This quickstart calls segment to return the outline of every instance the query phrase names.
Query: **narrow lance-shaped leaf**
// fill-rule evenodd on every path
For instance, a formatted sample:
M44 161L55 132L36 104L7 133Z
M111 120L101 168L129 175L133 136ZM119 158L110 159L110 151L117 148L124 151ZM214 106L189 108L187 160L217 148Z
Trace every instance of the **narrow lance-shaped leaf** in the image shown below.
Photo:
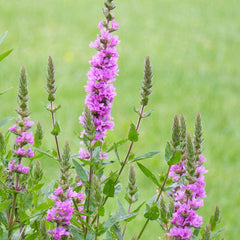
M138 161L146 159L151 158L158 154L159 152L160 151L156 151L154 152L150 152L139 156L128 162L128 163L132 163Z
M88 179L88 176L85 169L79 164L76 160L72 159L73 163L75 167L76 172L78 176L84 184L85 183L86 183Z
M0 61L1 61L10 54L13 50L14 49L11 49L4 52L5 53L0 54Z
M151 171L141 164L139 163L137 163L137 164L142 172L143 172L145 176L152 180L153 183L160 187L160 184L155 176Z

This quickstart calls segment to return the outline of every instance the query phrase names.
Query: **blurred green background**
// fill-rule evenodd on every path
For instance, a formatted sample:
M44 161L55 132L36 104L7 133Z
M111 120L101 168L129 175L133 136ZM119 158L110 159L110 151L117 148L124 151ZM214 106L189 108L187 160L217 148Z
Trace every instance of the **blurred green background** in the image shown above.
M140 129L141 139L134 147L135 154L139 155L149 151L161 151L158 156L145 162L156 174L165 169L164 160L164 149L166 141L171 137L172 120L175 114L184 113L187 119L189 131L193 132L194 120L197 112L201 112L204 126L204 154L207 158L206 166L209 171L206 177L207 197L204 208L199 211L206 224L216 205L220 205L222 212L222 224L225 228L224 236L228 239L237 239L240 235L239 225L240 207L240 163L239 159L240 125L239 99L240 79L239 55L240 49L240 5L238 0L197 0L122 0L116 2L117 8L114 12L120 27L118 32L121 42L119 48L119 76L115 83L117 94L113 106L112 114L115 119L115 131L108 134L107 140L113 141L127 137L128 128L131 121L136 122L137 117L133 110L133 106L139 107L139 92L143 75L144 59L148 54L151 58L154 75L154 85L148 110L154 109L152 116L142 122ZM85 97L84 86L87 80L86 74L90 68L88 62L96 51L89 48L89 43L95 39L98 32L97 25L103 18L102 14L103 0L78 1L74 0L0 0L0 34L7 30L9 34L1 46L0 53L12 47L14 51L0 65L0 91L12 87L7 93L0 97L0 119L10 116L15 116L17 84L20 66L25 65L27 69L29 82L31 118L35 121L40 120L44 126L45 141L44 148L54 147L53 139L50 135L50 116L43 106L47 104L45 90L47 57L51 54L55 61L57 85L58 89L56 102L63 105L57 114L62 127L61 145L66 138L70 140L73 153L78 153L79 141L75 132L81 132L81 127L77 120L82 111ZM148 201L156 190L147 179L138 172L138 182L141 197ZM47 169L46 180L58 177L58 166L49 159L43 159L42 164ZM157 223L151 222L142 239L158 239L161 233L160 227ZM134 224L129 224L127 239L131 239L129 234L138 233L144 221L139 216ZM127 168L121 179L127 184ZM123 159L125 147L121 147L120 154ZM118 167L117 163L109 167L113 169ZM6 130L10 123L0 130ZM110 158L116 159L111 154Z

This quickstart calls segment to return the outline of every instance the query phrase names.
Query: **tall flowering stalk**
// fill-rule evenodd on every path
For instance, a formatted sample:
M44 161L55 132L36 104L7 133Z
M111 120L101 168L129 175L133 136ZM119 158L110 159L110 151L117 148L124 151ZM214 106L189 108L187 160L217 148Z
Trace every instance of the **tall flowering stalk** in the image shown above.
M78 205L77 210L79 213L83 213L83 207L85 194L81 192L77 193L78 192L73 191L71 187L69 187L70 177L70 147L68 142L66 142L63 152L62 157L60 164L60 187L56 188L54 192L50 197L54 202L55 204L53 208L48 210L47 214L46 219L56 224L56 228L50 230L49 232L53 237L53 238L57 240L66 239L70 234L68 227L70 225L70 221L74 213L74 201ZM84 216L81 217L84 218Z
M9 128L9 131L13 133L17 136L14 144L14 148L12 151L13 155L13 159L11 161L8 165L8 170L10 175L12 175L12 184L11 189L14 190L12 207L11 214L9 212L9 226L10 228L8 236L10 238L12 233L11 229L14 225L18 219L18 213L15 217L15 212L18 193L25 190L22 182L22 178L29 172L30 168L26 166L23 166L22 161L23 158L32 158L34 155L34 151L28 145L34 145L34 140L33 133L29 130L35 123L29 119L29 115L30 115L28 107L28 91L26 71L23 66L21 69L19 85L18 92L18 107L17 111L18 115L17 119L16 124Z
M114 17L111 12L115 7L113 1L109 0L104 3L106 7L104 10L105 20L101 21L98 26L100 33L95 41L90 43L90 47L97 49L97 54L93 56L92 60L88 62L92 65L87 75L89 79L85 88L87 95L85 101L85 105L89 108L91 113L93 117L94 126L96 130L95 141L99 140L102 142L104 140L107 130L112 130L114 125L111 114L112 103L116 94L115 89L112 83L116 80L116 76L118 75L118 64L117 66L118 56L116 47L119 42L117 34L116 36L111 34L119 28L118 23L114 19ZM82 148L80 151L80 158L86 158L86 153ZM83 112L83 115L79 117L80 122L84 125L85 121L85 116ZM83 130L82 137L87 133Z
M185 160L185 156L180 163L176 165L172 166L170 173L174 180L174 182L178 182L183 179L183 185L174 189L170 194L174 200L174 211L171 222L173 226L168 234L170 236L177 240L186 239L190 239L193 234L191 228L200 228L202 224L202 217L197 214L196 211L199 207L203 206L203 200L206 196L205 189L205 183L203 174L207 173L207 171L202 164L206 160L201 154L202 133L201 120L200 114L197 114L195 125L194 144L191 135L188 133L185 137L184 134L186 134L184 116L181 117L181 123L182 127L181 136L182 141L184 140L183 146L186 146L186 158ZM186 140L186 145L185 144L185 138Z

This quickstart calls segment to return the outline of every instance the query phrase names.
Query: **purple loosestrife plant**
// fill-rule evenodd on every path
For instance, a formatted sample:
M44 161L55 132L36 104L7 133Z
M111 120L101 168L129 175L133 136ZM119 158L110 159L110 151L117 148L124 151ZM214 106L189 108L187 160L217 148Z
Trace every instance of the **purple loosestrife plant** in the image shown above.
M191 231L191 227L198 229L202 226L202 217L197 214L196 211L198 208L203 206L203 200L206 196L205 189L205 183L203 174L208 173L202 165L206 160L201 154L202 133L201 120L200 114L197 114L195 126L195 130L194 147L191 136L189 133L186 136L186 127L183 115L181 118L181 132L179 136L181 135L182 144L183 148L183 156L186 152L186 160L184 156L179 164L173 165L170 171L170 175L173 179L175 183L183 182L180 186L176 187L170 194L174 200L174 211L171 222L173 225L168 235L173 237L175 239L189 239L193 236L193 232Z
M87 95L85 101L86 106L89 108L93 117L94 126L96 130L96 135L94 140L103 142L107 130L112 130L114 123L110 120L112 120L111 113L112 103L116 94L115 88L112 83L116 80L116 76L118 75L118 67L117 63L118 59L117 49L116 48L119 42L117 34L115 37L112 33L117 30L119 26L117 22L113 18L113 16L110 12L111 8L107 8L105 13L106 19L100 22L98 26L100 33L97 37L96 41L90 43L90 47L96 48L98 52L93 57L91 61L89 62L92 66L89 71L87 75L89 79L85 88ZM86 155L82 149L80 151L80 157L84 159L86 158ZM83 116L79 118L80 122L84 125L85 120L85 116L83 112ZM85 129L82 133L82 137L85 135Z
M76 154L71 154L69 141L65 141L62 153L61 142L59 138L61 130L59 121L56 121L56 113L61 105L54 105L56 97L55 72L52 56L48 59L47 82L46 92L49 104L46 108L51 114L52 133L56 144L54 149L49 149L43 142L43 131L39 121L34 135L30 130L34 123L29 118L27 82L25 68L21 68L20 82L18 96L18 114L17 123L12 126L6 134L0 133L0 239L14 240L12 239L77 240L130 239L130 234L135 240L152 238L144 235L145 230L152 221L157 221L163 229L161 239L170 240L209 240L218 234L216 227L220 220L220 211L218 205L206 226L202 227L203 218L196 211L205 204L202 200L206 197L204 175L207 171L203 165L205 159L202 153L202 126L200 113L196 117L194 135L193 139L187 131L186 121L184 115L175 115L173 124L171 141L167 142L165 150L165 157L167 170L157 175L143 164L144 160L155 156L160 152L152 151L135 157L133 146L140 138L139 128L142 119L150 116L152 111L145 113L145 108L149 102L149 97L152 91L152 69L149 57L146 57L143 81L141 90L140 109L133 108L138 116L137 124L131 123L127 137L113 143L105 142L107 130L112 130L114 125L111 113L112 103L116 94L113 84L118 74L118 56L116 48L119 42L118 37L113 34L119 27L111 11L116 7L112 0L105 0L103 12L106 20L100 22L98 26L100 33L90 47L96 48L97 52L90 61L91 67L87 75L88 79L84 112L79 119L84 129L81 134L81 145L86 145ZM143 201L137 206L137 202L141 197L141 185L137 186L137 177L140 173L135 171L135 164L140 170L157 189L157 193L148 201ZM59 179L49 183L49 174L44 176L41 159L54 161L58 164L60 172ZM130 222L135 220L141 209L145 204L146 208L143 215L144 223L138 234L131 232ZM124 194L119 194L123 189L121 174L129 165L129 175ZM129 146L123 158L118 148L129 140ZM14 149L8 149L9 139L13 132L16 136L14 143ZM111 198L116 200L118 208L109 207L107 200ZM119 168L111 167L116 157ZM109 154L112 150L116 155ZM45 182L40 181L45 178Z

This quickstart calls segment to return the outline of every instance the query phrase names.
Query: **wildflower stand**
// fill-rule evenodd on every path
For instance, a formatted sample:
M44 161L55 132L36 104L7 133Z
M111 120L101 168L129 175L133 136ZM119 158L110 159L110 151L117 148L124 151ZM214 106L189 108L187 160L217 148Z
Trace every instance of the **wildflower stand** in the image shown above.
M186 121L184 115L175 115L172 130L172 140L166 143L165 154L165 160L168 167L166 172L157 176L139 161L154 157L159 152L150 152L134 158L131 154L133 146L140 138L139 129L143 119L150 116L152 112L145 112L152 90L152 69L149 57L146 57L144 73L141 92L140 109L134 109L138 116L137 124L130 123L128 138L109 145L104 141L108 130L113 130L114 123L111 114L112 103L116 94L113 83L118 75L118 59L117 46L120 42L115 34L119 27L112 12L115 7L113 0L105 0L105 7L103 11L105 18L98 26L100 33L95 41L89 45L98 51L90 61L91 67L87 75L88 81L85 87L86 93L84 112L79 118L80 122L83 126L79 154L71 155L70 144L67 140L62 149L59 143L60 126L55 114L60 109L60 105L55 105L56 95L55 70L52 56L48 60L47 88L46 88L49 105L45 108L51 113L52 125L52 134L56 144L56 156L47 150L42 149L43 133L41 125L38 121L34 135L30 130L34 124L29 118L27 77L25 68L21 67L20 80L18 92L18 106L16 123L9 130L6 134L0 133L0 200L0 235L1 239L47 240L51 239L62 240L70 239L81 240L106 240L117 239L122 240L129 236L133 239L152 239L148 236L144 236L144 232L151 221L158 221L162 229L159 233L163 239L195 239L208 240L220 233L216 227L220 220L220 213L218 205L207 226L203 227L202 217L198 215L197 210L204 205L203 200L206 197L204 175L207 171L203 165L206 160L202 154L202 131L201 114L197 113L193 138L187 130ZM139 197L135 165L157 188L157 194L151 198L147 204L142 203L136 206ZM60 171L59 179L52 185L46 186L42 180L43 172L41 165L41 158L48 156L59 163ZM121 189L120 177L127 166L129 166L128 184L125 193L125 204L117 196ZM128 223L140 217L144 204L145 208L142 224L139 228L139 232L132 233ZM105 176L106 170L115 158L119 160L120 166L118 170ZM118 147L128 142L129 146L123 161L119 155ZM107 204L108 198L115 198L118 204L116 211L110 211ZM15 135L14 147L9 147L10 143L9 139L11 135ZM116 157L112 156L111 152L115 153Z

